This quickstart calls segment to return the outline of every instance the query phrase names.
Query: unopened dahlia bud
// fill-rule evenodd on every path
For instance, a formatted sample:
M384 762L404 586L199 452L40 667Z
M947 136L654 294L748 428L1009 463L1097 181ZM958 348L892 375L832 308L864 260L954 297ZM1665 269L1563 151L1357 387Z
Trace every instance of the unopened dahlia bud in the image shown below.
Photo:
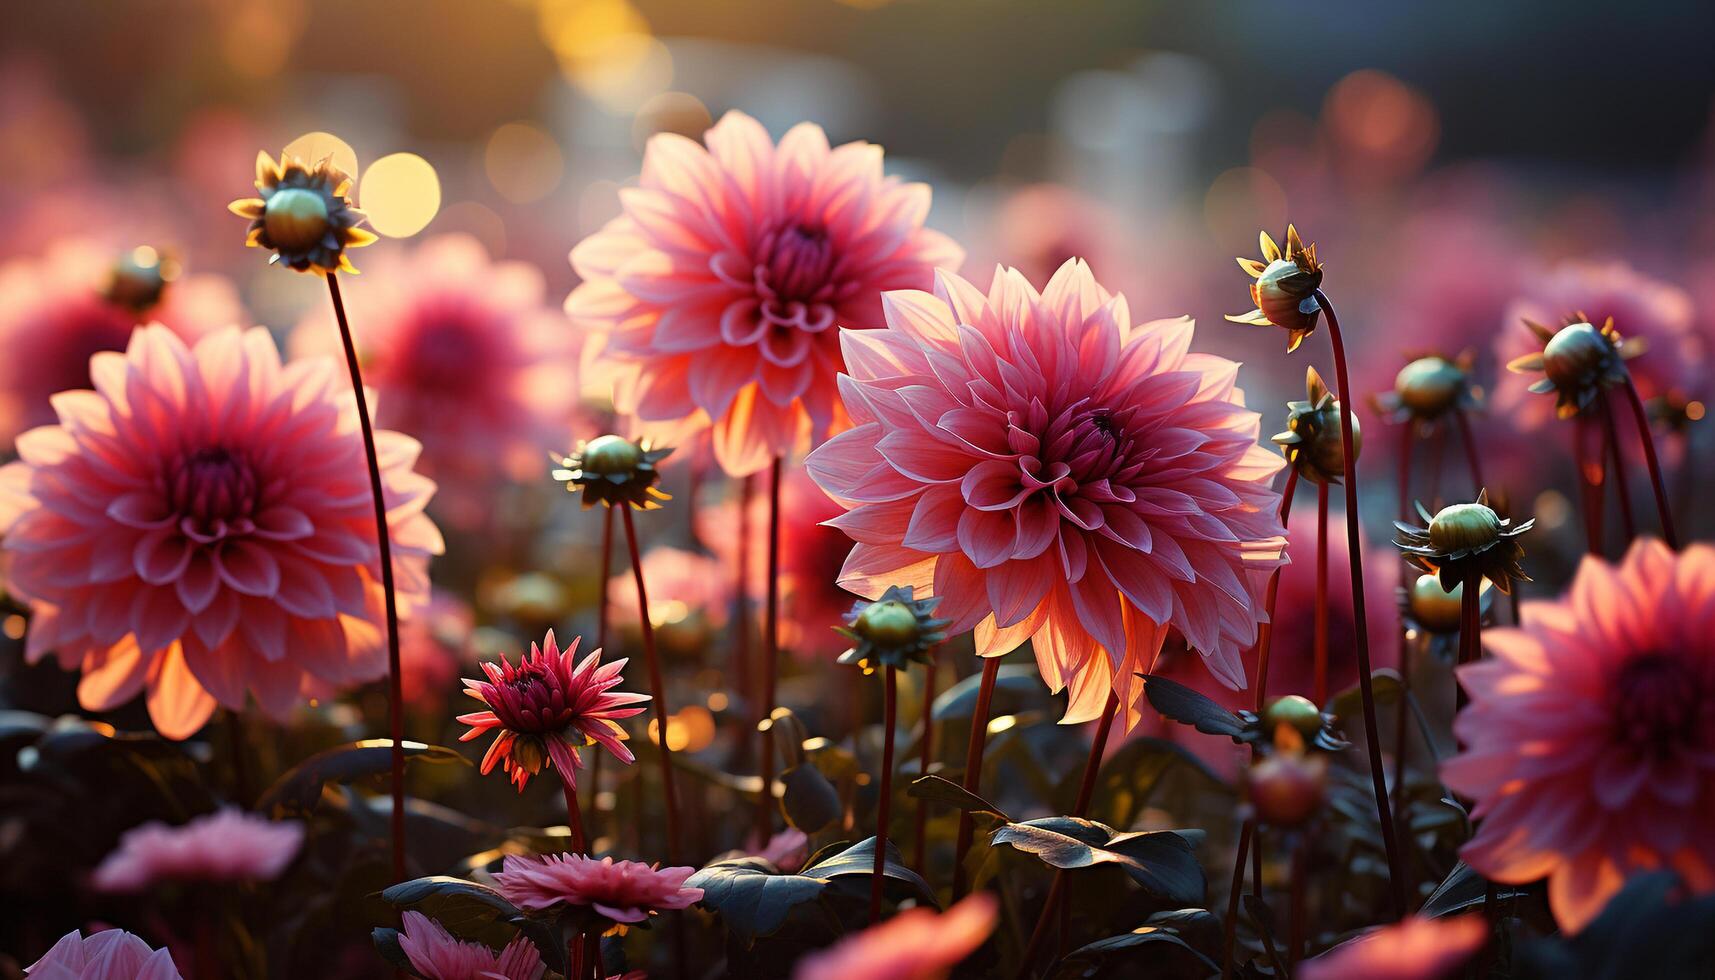
M553 478L566 484L568 491L581 491L583 507L621 504L640 509L655 509L670 497L656 486L660 477L657 464L672 452L671 448L653 449L647 440L633 441L610 433L580 444L572 455L557 458L558 467L552 471Z
M938 597L915 600L913 587L889 587L875 602L858 602L852 608L846 625L835 627L836 631L850 638L854 645L839 657L838 663L858 665L868 672L885 665L902 669L912 662L931 663L930 650L945 638L945 628L951 620L933 618L933 610L939 602Z
M1474 363L1474 352L1464 351L1455 360L1433 354L1412 359L1396 375L1393 390L1375 397L1376 405L1394 422L1417 421L1427 423L1433 422L1456 410L1468 410L1477 408L1477 392L1471 381L1471 370Z
M1419 512L1427 526L1416 526L1396 521L1395 526L1400 535L1395 542L1408 561L1425 571L1438 575L1441 586L1448 591L1468 580L1488 579L1503 593L1510 593L1513 581L1530 581L1518 563L1525 552L1516 539L1534 525L1534 520L1527 520L1515 527L1510 519L1501 517L1489 504L1485 490L1475 502L1449 505L1432 517L1419 504Z
M1267 730L1271 732L1283 724L1293 729L1305 740L1314 739L1322 729L1325 720L1320 710L1312 700L1299 695L1288 695L1273 700L1265 709L1262 720Z
M1557 402L1557 414L1562 418L1572 417L1593 403L1604 389L1626 383L1629 376L1624 361L1643 353L1644 346L1640 340L1623 338L1610 316L1599 328L1578 313L1557 331L1527 320L1525 324L1543 345L1541 350L1515 359L1507 364L1509 370L1519 374L1541 373L1545 376L1531 385L1529 391L1540 394L1555 393Z
M1237 260L1242 268L1256 280L1250 287L1251 299L1257 308L1247 313L1226 317L1229 321L1262 326L1271 325L1289 330L1289 354L1315 329L1322 309L1314 295L1322 280L1322 268L1316 258L1315 245L1304 246L1295 228L1289 224L1284 251L1265 231L1258 236L1264 261L1241 258Z
M1450 589L1443 588L1435 574L1422 574L1407 589L1405 610L1410 619L1423 629L1434 634L1456 634L1461 626L1463 583L1456 584Z
M1289 461L1304 478L1320 483L1339 483L1345 471L1341 405L1312 366L1307 371L1307 400L1288 402L1288 429L1271 437ZM1351 413L1353 453L1361 453L1362 431L1356 413Z
M1262 759L1248 769L1244 781L1249 802L1259 821L1270 826L1289 828L1302 826L1318 813L1325 798L1327 782L1327 766L1325 757L1294 752L1277 752Z
M250 222L246 245L270 249L275 253L269 260L299 271L325 274L340 271L357 273L345 250L372 244L378 236L357 226L366 218L350 201L351 178L324 160L312 167L294 157L283 156L278 162L264 153L258 155L256 185L261 197L232 201L228 210Z
M145 245L121 254L109 272L106 288L103 293L108 302L140 314L152 309L160 304L168 284L178 277L180 270L179 262Z

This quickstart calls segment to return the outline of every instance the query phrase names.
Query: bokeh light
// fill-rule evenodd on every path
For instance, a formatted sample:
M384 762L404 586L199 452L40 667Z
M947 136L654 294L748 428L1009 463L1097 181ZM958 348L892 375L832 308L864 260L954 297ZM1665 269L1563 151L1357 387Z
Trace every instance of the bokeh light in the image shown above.
M364 174L360 189L360 204L367 214L370 226L379 234L397 238L410 237L426 227L439 210L441 195L439 179L433 166L414 153L395 153L376 160Z
M312 166L325 159L330 161L334 167L355 179L359 173L359 161L355 150L344 140L330 133L315 131L300 136L285 145L283 149L286 156L295 156Z
M501 196L514 203L530 203L546 197L558 187L564 173L564 157L554 137L537 125L522 121L507 123L497 128L489 137L483 155L485 173L490 183Z
M672 58L665 45L653 36L646 18L627 0L542 0L538 9L539 31L568 81L601 106L614 113L631 113L670 85L673 77Z

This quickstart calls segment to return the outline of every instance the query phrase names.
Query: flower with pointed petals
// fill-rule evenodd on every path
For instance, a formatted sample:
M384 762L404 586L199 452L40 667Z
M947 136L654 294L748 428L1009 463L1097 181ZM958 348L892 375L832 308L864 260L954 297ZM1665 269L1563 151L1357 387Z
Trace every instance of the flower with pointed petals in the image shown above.
M341 271L357 274L345 250L372 244L378 236L358 226L367 217L352 205L349 195L352 178L333 166L327 158L311 167L298 158L283 154L277 162L264 152L258 154L255 185L261 197L235 200L228 206L232 213L250 222L245 245L273 250L268 262L282 264L297 271L325 274Z
M96 889L104 892L133 893L144 891L165 882L267 882L278 878L300 850L306 832L302 823L270 820L229 807L176 827L153 821L126 831L117 848L98 865L91 882Z
M1474 503L1448 505L1431 517L1420 503L1417 510L1427 526L1421 527L1397 521L1393 523L1401 536L1394 542L1408 562L1424 571L1437 575L1443 589L1450 591L1474 575L1489 581L1504 594L1510 594L1515 581L1531 581L1519 564L1525 551L1516 539L1534 527L1534 518L1515 526L1510 519L1501 517L1490 505L1487 490L1481 492Z
M1366 933L1301 964L1295 974L1303 980L1449 980L1457 975L1488 941L1491 929L1480 915L1468 914L1441 918L1417 916Z
M1396 423L1411 421L1432 425L1453 411L1470 411L1478 408L1480 391L1473 383L1471 376L1475 361L1475 352L1466 349L1453 360L1434 353L1414 357L1396 374L1393 390L1375 396L1375 404L1387 420Z
M853 605L844 624L835 627L837 632L851 640L853 645L837 661L842 664L856 664L867 673L884 666L904 669L914 662L932 665L931 650L946 637L944 630L951 620L934 618L933 612L940 598L913 599L913 586L887 588L876 602L859 601Z
M1250 288L1251 297L1257 308L1241 315L1225 317L1232 322L1261 326L1276 326L1289 331L1288 353L1295 351L1316 328L1322 309L1314 294L1321 284L1323 274L1314 243L1306 247L1293 226L1289 225L1286 236L1286 247L1283 251L1265 231L1259 234L1260 247L1265 261L1237 258L1238 263L1255 281Z
M613 923L626 925L644 922L661 911L685 909L703 898L703 889L683 884L697 869L686 867L661 868L634 861L616 861L610 857L599 859L577 854L560 854L543 856L505 856L502 871L494 875L496 887L507 900L523 910L538 911L564 906L587 907Z
M514 938L498 953L483 943L460 941L436 921L414 910L403 912L403 927L397 934L398 945L415 971L428 980L541 980L546 970L535 947L522 933Z
M85 939L77 929L65 935L38 961L25 969L26 976L32 980L183 980L166 948L154 950L141 938L118 929L110 929L93 933Z
M879 326L882 290L928 287L936 267L956 268L964 253L948 237L923 227L931 199L928 186L883 176L881 147L859 141L831 149L821 128L808 123L792 128L776 147L759 122L731 111L705 135L705 146L675 134L656 134L648 143L638 186L621 191L623 214L572 250L571 262L583 280L565 304L574 322L598 333L607 355L626 367L614 388L619 412L661 422L701 414L712 422L715 457L730 475L748 475L843 426L834 378L843 368L836 326Z
M993 932L997 916L997 904L993 896L976 891L942 913L922 906L906 910L882 923L848 936L825 950L803 957L793 974L793 980L944 980L959 963L979 948Z
M152 247L140 246L116 256L113 251L84 240L55 241L39 259L17 259L0 266L0 342L0 436L7 443L23 430L56 421L50 398L58 392L89 387L89 359L98 352L123 350L137 325L158 321L188 343L247 318L234 287L219 276L174 273L171 260Z
M599 648L572 667L580 637L561 652L550 629L541 645L534 644L516 667L503 657L500 664L481 663L487 681L465 679L466 693L488 706L488 710L458 716L456 720L473 727L459 738L468 742L492 730L499 729L481 763L481 772L487 775L499 761L521 793L530 776L539 773L544 763L550 761L569 785L575 786L576 771L582 764L579 748L594 744L604 748L626 765L635 759L623 742L628 737L617 721L639 714L648 696L611 690L623 681L624 658L601 665Z
M34 429L19 439L20 460L0 469L0 532L11 558L10 587L33 609L26 654L33 663L52 650L63 668L83 670L78 699L90 711L110 710L144 691L155 727L169 738L188 738L207 720L217 703L242 711L249 694L271 717L282 718L306 696L321 696L386 674L379 555L354 398L332 359L310 358L284 365L266 328L227 328L189 347L161 325L137 329L125 353L103 352L89 361L95 391L65 391L53 399L61 424ZM406 615L428 599L428 557L443 550L439 532L423 512L435 485L412 470L418 447L408 436L376 432L401 609Z
M1280 564L1283 543L1272 480L1285 461L1258 444L1259 416L1244 407L1233 361L1189 350L1194 328L1188 318L1134 325L1125 298L1102 289L1082 262L1068 262L1040 294L1015 270L999 270L987 295L952 273L939 274L936 294L907 291L886 294L887 329L842 331L849 376L840 378L845 403L857 426L812 453L806 466L823 489L850 510L832 522L855 540L840 584L872 599L896 583L939 598L950 635L975 628L979 655L1001 655L1031 638L1043 680L1055 691L1072 688L1066 722L1094 720L1116 687L1129 729L1139 716L1140 681L1170 629L1178 629L1227 685L1245 686L1240 654L1255 639L1264 573Z
M1307 401L1288 401L1288 429L1271 437L1288 461L1303 477L1318 483L1339 484L1344 473L1344 458L1340 404L1314 368L1307 368ZM1354 453L1362 454L1362 428L1356 414L1352 413L1352 437Z
M606 506L628 506L641 510L659 509L663 501L671 498L656 486L660 478L658 463L672 452L672 448L654 449L648 439L635 441L611 434L580 443L572 455L557 458L558 466L551 473L553 479L565 483L568 492L581 492L580 502L585 510L600 504Z
M1590 406L1605 389L1625 384L1629 376L1625 361L1643 354L1644 345L1621 335L1610 316L1600 327L1594 325L1582 314L1574 314L1558 331L1526 319L1524 325L1542 345L1540 350L1520 356L1508 362L1507 369L1514 374L1541 374L1542 378L1529 385L1530 394L1555 394L1557 417L1571 418Z
M1521 627L1486 630L1481 637L1490 657L1457 669L1471 700L1453 728L1465 751L1442 764L1442 777L1451 789L1475 801L1476 834L1462 849L1462 858L1490 880L1516 885L1547 877L1550 907L1563 930L1574 933L1590 922L1632 873L1671 868L1697 893L1715 891L1715 826L1707 819L1715 800L1715 640L1715 547L1697 543L1677 555L1655 538L1635 542L1619 565L1587 556L1563 598L1523 603Z

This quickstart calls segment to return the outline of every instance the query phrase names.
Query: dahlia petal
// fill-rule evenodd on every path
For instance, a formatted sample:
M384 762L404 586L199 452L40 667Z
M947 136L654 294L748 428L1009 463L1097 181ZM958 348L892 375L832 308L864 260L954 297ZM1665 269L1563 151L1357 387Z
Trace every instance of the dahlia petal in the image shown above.
M1556 921L1567 934L1576 934L1597 916L1610 899L1620 891L1625 879L1623 872L1603 854L1587 852L1559 868L1549 877L1548 888L1550 905Z
M153 659L144 657L135 640L129 637L110 648L92 653L84 658L84 674L78 685L77 692L79 704L87 710L100 712L112 710L136 697L142 691L144 681Z
M953 483L962 480L969 461L957 455L951 455L922 437L920 430L916 433L897 430L884 434L876 444L884 460L901 474L924 483Z
M266 548L246 540L228 540L223 548L212 554L213 563L222 580L234 590L252 596L273 597L280 587L281 575L279 563Z
M1028 560L1011 560L987 569L984 576L995 627L1005 629L1022 623L1039 609L1054 579L1055 563L1048 555Z
M315 530L314 524L304 512L289 506L278 505L264 510L255 517L256 532L259 536L275 540L286 541L297 540L311 536Z
M978 568L989 569L1011 559L1016 547L1016 527L1014 519L1008 514L967 509L959 517L956 533L960 548Z
M911 586L925 593L932 591L936 561L935 556L900 547L855 543L836 578L839 586L865 598L876 598L890 586Z
M240 644L227 644L214 648L198 642L186 642L182 648L186 667L204 689L220 704L234 710L242 710L246 704L247 658Z
M210 557L200 549L189 555L182 569L172 580L178 598L191 614L200 614L213 602L220 588L220 578Z
M975 509L988 511L1009 510L1015 507L1034 490L1023 485L1020 479L1020 470L1016 463L999 460L984 460L967 470L960 483L965 502Z
M190 616L173 589L164 587L145 587L136 590L129 607L129 623L139 645L146 651L160 650L177 640L190 625Z
M124 525L141 529L156 529L166 527L175 522L175 515L169 511L163 498L155 493L134 492L123 494L106 507L106 515Z
M913 502L911 515L899 542L903 547L922 552L948 552L958 547L957 529L959 519L966 508L960 487L946 484L928 486Z
M147 706L151 719L162 736L174 740L184 740L195 734L207 721L216 706L215 700L201 685L190 671L179 648L175 645L156 657L147 678Z
M173 529L162 528L151 531L140 538L134 548L133 559L137 575L144 581L152 585L161 585L171 583L182 574L191 562L192 550L190 543Z
M214 647L221 645L237 625L240 611L240 603L235 593L224 590L217 590L208 605L200 610L194 610L192 625L197 637L205 646ZM181 599L189 609L191 605L184 597L190 575L176 583ZM209 565L208 571L209 579L218 582L218 576Z

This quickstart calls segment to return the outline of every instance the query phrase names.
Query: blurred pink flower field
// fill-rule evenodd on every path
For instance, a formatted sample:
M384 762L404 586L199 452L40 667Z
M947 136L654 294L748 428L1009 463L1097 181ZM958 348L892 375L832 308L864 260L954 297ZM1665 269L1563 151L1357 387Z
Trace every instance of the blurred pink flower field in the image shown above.
M1314 9L1008 0L508 0L494 3L116 2L21 7L0 48L0 696L0 979L851 980L1529 980L1715 977L1715 551L1707 409L1715 344L1715 80L1693 5L1512 4L1432 18L1344 0Z

